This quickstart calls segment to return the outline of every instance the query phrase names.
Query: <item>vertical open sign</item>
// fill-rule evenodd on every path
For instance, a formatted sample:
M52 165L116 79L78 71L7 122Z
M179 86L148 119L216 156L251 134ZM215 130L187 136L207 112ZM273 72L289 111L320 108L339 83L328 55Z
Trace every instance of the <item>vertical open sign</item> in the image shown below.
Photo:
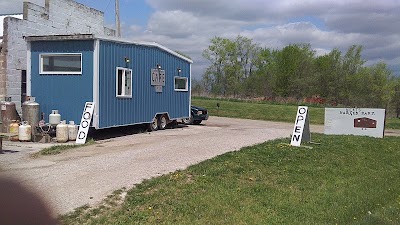
M82 116L76 140L76 144L85 144L87 137L88 132L93 114L95 105L93 102L86 102L85 105Z
M291 139L291 141L290 145L295 146L300 146L302 141L310 141L310 133L309 124L308 107L306 106L299 106L297 112L295 123Z

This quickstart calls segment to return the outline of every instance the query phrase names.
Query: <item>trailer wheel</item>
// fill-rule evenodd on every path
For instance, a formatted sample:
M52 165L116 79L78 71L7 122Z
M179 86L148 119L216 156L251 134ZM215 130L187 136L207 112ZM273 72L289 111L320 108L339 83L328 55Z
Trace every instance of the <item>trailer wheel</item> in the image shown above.
M153 120L150 124L149 122L148 129L148 131L156 131L158 128L158 118L156 117L155 116Z
M166 128L167 124L167 119L166 115L161 115L158 119L158 129L160 130L164 130Z

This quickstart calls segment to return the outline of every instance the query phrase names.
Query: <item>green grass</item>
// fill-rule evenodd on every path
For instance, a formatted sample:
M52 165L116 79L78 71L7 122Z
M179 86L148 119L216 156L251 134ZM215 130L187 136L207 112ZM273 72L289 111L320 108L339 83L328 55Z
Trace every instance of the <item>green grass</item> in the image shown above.
M312 149L291 147L288 139L275 140L258 145L244 148L239 151L225 154L190 167L187 169L145 181L129 191L123 204L104 210L95 209L83 210L77 214L64 215L61 219L64 224L247 224L394 224L400 224L400 178L399 174L400 162L400 139L396 137L389 137L382 139L352 136L327 136L313 133L313 140L322 144L314 145Z
M54 155L59 154L67 150L84 146L95 144L95 141L92 139L88 139L85 144L81 145L74 144L56 145L46 148L43 149L38 152L32 154L31 156L35 158L41 155Z
M394 129L400 129L400 119L398 118L387 118L386 121L385 127L387 128Z
M262 120L274 121L287 122L294 122L298 106L292 105L285 105L262 103L258 103L243 101L237 101L214 99L196 98L192 98L192 105L204 107L208 109L210 115L225 117L241 118L245 119ZM324 124L324 108L318 107L309 107L310 122L314 124ZM217 103L218 102L220 106L218 110Z
M210 115L226 117L272 121L287 122L294 123L298 106L292 105L284 105L261 102L244 101L201 98L192 98L192 105L200 106L208 109ZM309 106L309 115L311 124L324 124L324 117L325 109L321 106ZM400 129L400 119L396 118L387 118L385 128L394 129ZM217 102L220 106L218 111Z

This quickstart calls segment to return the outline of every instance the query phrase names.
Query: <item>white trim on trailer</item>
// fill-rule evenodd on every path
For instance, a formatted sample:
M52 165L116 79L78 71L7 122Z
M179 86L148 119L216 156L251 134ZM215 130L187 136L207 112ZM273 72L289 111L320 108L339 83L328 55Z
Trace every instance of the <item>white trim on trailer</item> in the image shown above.
M186 77L174 76L174 91L179 92L187 92L188 90L188 78ZM178 88L176 84L177 78L178 80L180 79L185 81L185 87L183 88Z
M132 73L132 69L124 67L116 67L116 77L115 75L116 83L116 98L132 98L133 94L132 83L133 78ZM120 84L118 80L120 77L117 75L119 75L119 71L122 71L121 76L121 82ZM123 87L128 87L128 90L130 87L130 93L125 93L126 89ZM125 82L129 79L127 79L127 74L130 74L129 84ZM119 95L119 91L120 89L121 93Z
M191 114L191 106L192 102L191 104L192 100L191 102L192 94L192 66L190 63L189 68L189 76L190 80L189 93L189 113L188 117L190 118Z
M155 42L135 41L133 41L121 38L118 38L110 36L99 35L89 34L77 34L75 35L58 35L36 36L30 36L26 37L27 42L28 41L47 41L68 40L101 40L117 42L122 43L139 45L159 48L171 54L188 62L192 64L193 62L192 60L170 49Z
M39 74L42 75L56 75L60 74L71 75L82 75L83 58L82 53L43 53L39 54ZM79 56L80 58L80 71L65 71L67 70L61 71L45 71L44 66L44 57L51 57L72 56Z
M93 102L94 102L96 106L94 109L94 113L92 121L94 127L97 129L99 128L99 65L99 40L95 40L94 42L93 61Z
M27 42L27 70L26 85L26 94L27 96L31 96L31 46L30 42Z
M192 63L194 62L190 59L170 49L155 42L135 41L128 40L126 39L113 37L111 36L93 35L93 36L95 39L118 42L123 43L139 45L145 46L156 47L161 49L167 52L184 60L190 62L188 63Z

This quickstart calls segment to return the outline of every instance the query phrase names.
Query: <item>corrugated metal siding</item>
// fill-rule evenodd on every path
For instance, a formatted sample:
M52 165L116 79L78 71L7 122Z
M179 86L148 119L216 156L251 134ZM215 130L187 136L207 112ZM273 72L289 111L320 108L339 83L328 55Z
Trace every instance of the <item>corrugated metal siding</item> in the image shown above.
M57 109L61 115L62 119L68 121L73 120L77 124L79 124L84 106L86 101L93 101L93 40L87 41L45 41L31 42L31 92L32 96L36 97L36 101L40 104L40 111L46 114L45 120L48 121L48 116L52 109ZM39 75L39 55L42 53L82 53L82 75Z
M180 76L188 78L190 88L190 63L158 48L138 45L118 43L107 41L100 41L99 72L99 102L97 106L99 110L99 128L150 122L156 113L164 112L168 112L171 119L185 117L189 116L190 91L184 92L178 92L174 90L174 76L178 76L177 67L182 69ZM123 67L132 69L132 98L116 98L116 67ZM165 71L166 75L166 80L162 93L156 93L154 86L151 86L151 69L156 67L159 63ZM125 57L130 58L130 63L125 63Z

